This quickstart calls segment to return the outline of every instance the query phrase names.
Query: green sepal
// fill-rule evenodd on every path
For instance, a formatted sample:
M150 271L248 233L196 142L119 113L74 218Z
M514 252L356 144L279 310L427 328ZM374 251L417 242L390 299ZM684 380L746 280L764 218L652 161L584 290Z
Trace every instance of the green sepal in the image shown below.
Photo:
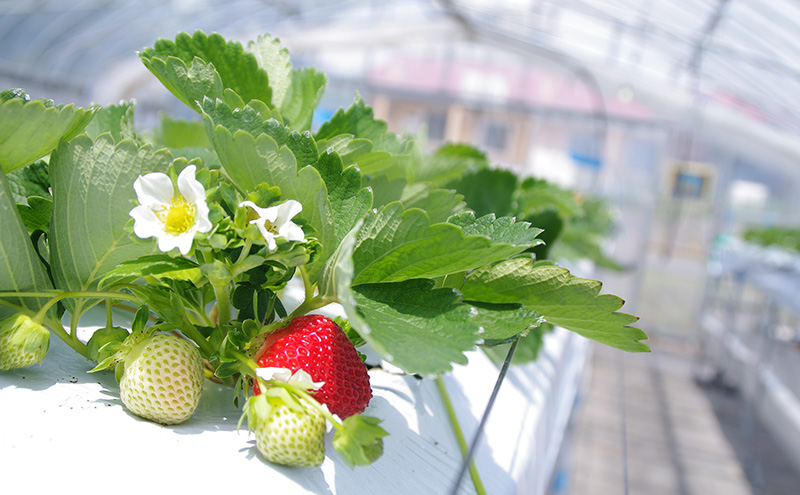
M98 363L115 354L119 347L129 334L126 329L119 327L105 327L95 331L87 342L87 351L89 359Z
M352 468L358 465L369 465L380 457L383 452L383 442L382 438L388 434L384 429L378 426L381 420L373 417L356 414L345 419L336 431L333 440L333 447L348 466Z

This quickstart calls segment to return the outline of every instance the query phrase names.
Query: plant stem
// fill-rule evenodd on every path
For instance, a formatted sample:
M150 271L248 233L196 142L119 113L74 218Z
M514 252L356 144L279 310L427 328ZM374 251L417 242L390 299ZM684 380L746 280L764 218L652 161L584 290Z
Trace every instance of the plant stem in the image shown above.
M91 291L67 291L59 294L53 297L51 293L46 295L27 295L23 297L52 297L49 301L43 305L39 311L34 317L34 321L41 322L49 309L63 299L72 298L91 298L114 299L126 300L135 302L139 302L138 298L131 294L127 294L119 292ZM20 294L27 294L25 293L17 293ZM30 294L37 294L35 293L27 293Z
M247 238L238 258L235 263L235 264L239 264L240 263L245 259L246 259L249 254L252 244L252 240L248 239Z
M217 322L220 324L227 324L231 319L231 313L230 296L228 290L228 284L221 285L213 284L212 285L216 300L218 314L217 315Z
M181 326L179 330L190 339L196 343L201 350L200 352L206 356L211 356L216 350L205 338L194 325L189 323Z
M442 398L452 427L461 451L465 460L469 452L467 443L462 431L443 379L441 376L437 376L435 380L438 389ZM486 493L476 466L474 459L469 459L469 470L472 481L476 491L479 495L485 495Z

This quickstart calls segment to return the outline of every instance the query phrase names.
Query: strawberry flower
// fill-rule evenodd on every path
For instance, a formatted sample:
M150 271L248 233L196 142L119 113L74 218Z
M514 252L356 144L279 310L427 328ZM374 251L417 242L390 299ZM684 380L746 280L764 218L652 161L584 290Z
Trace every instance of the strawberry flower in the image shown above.
M304 241L305 237L302 229L290 220L302 210L302 205L297 201L293 200L289 200L279 205L266 208L261 208L251 201L244 201L240 203L240 207L245 206L254 210L258 217L249 223L257 226L266 241L269 251L274 251L277 247L276 239L280 237L292 241Z
M205 191L201 183L195 179L196 166L188 165L179 175L177 181L177 191L168 175L158 172L145 174L136 179L134 186L139 204L128 213L134 220L134 234L141 238L157 237L159 250L167 252L177 247L185 256L191 248L195 234L211 231L212 225L208 218L209 210L205 200Z

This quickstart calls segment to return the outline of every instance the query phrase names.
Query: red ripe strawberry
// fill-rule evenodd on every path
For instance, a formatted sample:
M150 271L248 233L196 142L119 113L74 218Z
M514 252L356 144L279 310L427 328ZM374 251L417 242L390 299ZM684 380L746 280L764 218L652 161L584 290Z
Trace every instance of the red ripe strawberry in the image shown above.
M313 394L315 399L326 405L332 413L344 418L364 411L372 396L367 370L347 336L337 324L323 315L306 315L294 319L286 326L268 335L261 352L256 361L259 367L269 367L286 368L294 372L301 369L308 373L314 382L325 382L323 386ZM254 394L261 393L257 384L254 388Z

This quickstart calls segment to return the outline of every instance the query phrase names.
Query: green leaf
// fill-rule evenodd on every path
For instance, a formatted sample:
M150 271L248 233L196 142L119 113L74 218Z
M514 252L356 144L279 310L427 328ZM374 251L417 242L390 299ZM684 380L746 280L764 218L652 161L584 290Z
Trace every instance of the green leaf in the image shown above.
M53 208L53 203L51 198L34 197L28 197L27 205L19 204L17 206L18 211L27 231L31 233L41 231L48 235Z
M54 212L50 238L51 264L57 287L64 290L94 290L102 277L121 263L151 253L155 247L155 241L141 242L133 239L125 228L136 196L132 185L140 174L156 171L165 171L172 160L171 155L165 150L154 151L150 145L139 146L128 139L115 144L109 134L102 134L94 142L86 136L81 136L68 143L62 142L51 157L50 168L54 201Z
M16 206L4 175L0 172L0 231L2 235L0 239L0 291L37 291L53 289L44 266L34 250L32 243L16 210ZM34 311L40 308L45 299L9 299L3 298L4 301L19 305ZM0 308L0 313L6 310Z
M519 303L542 314L547 321L575 332L585 337L616 348L633 352L648 352L650 347L640 341L648 337L643 331L630 325L639 319L634 316L618 312L624 303L619 297L608 294L599 294L602 284L597 281L573 277L566 269L551 265L535 265L530 259L516 258L491 266L482 267L467 275L465 283L461 289L465 300L507 304Z
M529 178L523 181L514 197L518 203L517 211L525 220L529 216L544 210L553 209L564 219L581 216L584 211L571 192L556 185L540 179Z
M471 306L461 303L459 293L451 289L433 289L433 281L416 279L392 284L373 284L356 286L352 289L363 326L355 327L365 340L385 359L409 373L436 374L449 370L453 362L465 364L467 360L462 352L474 348L480 337L478 324L473 320Z
M154 136L154 142L159 145L169 148L177 149L184 148L211 148L211 144L202 122L195 122L176 119L172 119L168 115L162 114L160 125L157 129Z
M382 438L389 433L379 426L381 419L357 414L343 420L341 427L336 429L332 444L337 452L345 463L352 468L357 465L369 465L380 457L383 452L383 442Z
M166 39L159 39L152 48L147 48L138 55L145 65L165 86L189 106L196 109L195 101L202 101L204 96L215 98L222 97L222 89L229 88L236 92L245 102L255 99L272 106L272 96L267 73L259 67L255 55L245 50L238 41L226 41L221 35L214 33L207 35L199 30L190 35L183 32L177 35L174 42ZM218 74L219 82L214 78L214 73Z
M503 243L494 243L485 235L466 235L460 227L447 223L432 224L424 211L416 209L404 210L400 203L393 203L374 213L370 212L366 217L365 223L360 231L354 256L354 284L402 281L415 278L433 278L468 270L505 259L524 250L524 247Z
M280 39L274 38L267 33L248 43L247 50L255 56L259 67L267 73L272 93L272 104L279 109L292 82L292 66L288 50L281 47Z
M84 130L89 137L94 140L101 134L107 132L111 134L114 142L118 142L124 139L136 140L136 135L134 131L134 102L121 102L117 105L110 105L100 108L95 111L94 117Z
M238 130L233 133L224 127L217 125L212 132L212 141L225 171L232 181L244 191L254 191L259 184L265 183L271 186L278 186L283 192L286 187L292 188L291 184L296 180L297 168L294 154L286 146L280 147L273 138L266 134L261 134L257 138L243 130ZM291 197L284 195L287 199Z
M537 360L539 353L544 344L544 336L555 328L550 324L545 324L534 329L524 336L520 338L516 349L510 364L524 364L533 362ZM482 348L486 355L498 366L502 366L507 356L511 344L501 344L488 347L484 346Z
M343 307L352 325L356 327L366 326L357 311L355 299L350 289L353 276L353 264L352 257L358 232L364 222L360 220L342 240L333 254L327 259L319 277L318 288L320 295L326 296L339 302Z
M314 167L308 166L300 170L295 181L291 187L282 188L285 197L295 199L302 204L303 209L300 215L307 220L309 225L315 230L314 236L322 245L322 249L315 261L307 269L312 281L316 281L327 260L336 250L340 240L336 230L336 222L324 183L318 171Z
M367 139L360 138L355 140L352 134L340 134L329 139L317 140L318 149L320 154L325 151L331 148L341 157L344 165L349 165L355 163L357 158L372 151L372 142Z
M186 270L197 269L199 265L193 261L183 257L172 257L167 254L156 254L152 255L145 255L133 260L128 260L123 262L106 272L99 282L97 287L101 290L114 284L121 281L131 282L141 277L151 275L167 275L173 272L180 272Z
M359 156L356 161L363 175L370 177L384 176L389 180L394 180L400 178L408 180L410 164L414 162L408 154L390 154L386 152L378 151L376 152L370 152Z
M408 185L406 178L400 177L390 180L385 175L369 176L362 174L362 186L371 188L373 192L373 207L380 208L397 201L400 201Z
M426 183L418 183L406 187L401 196L400 199L406 209L413 208L418 208L426 211L433 223L443 222L448 220L452 215L464 212L466 208L466 204L463 200L463 196L451 190L441 189L435 189Z
M274 139L278 146L286 146L291 150L295 157L298 169L308 165L315 165L317 160L317 145L309 132L301 133L285 126L277 120L271 117L269 112L256 108L257 101L240 108L232 108L221 100L207 99L203 101L202 110L205 126L208 134L213 136L215 127L221 126L232 132L243 130L254 136L262 134L267 134Z
M292 73L292 81L280 106L280 111L286 120L289 126L296 130L306 131L311 128L314 111L322 98L327 82L327 77L322 73L312 68L305 68L300 70L295 69Z
M523 307L521 304L497 304L469 301L464 302L473 305L477 311L474 321L480 325L485 345L494 345L508 341L519 335L523 335L542 323L542 316L533 309Z
M397 135L388 131L386 122L375 119L372 109L364 103L360 96L356 95L354 103L345 111L342 107L332 116L330 120L322 125L315 135L316 140L330 139L342 134L350 134L357 138L369 139L373 145L373 151L382 151L395 154L402 151L403 143Z
M475 211L477 216L482 216L492 213L502 216L511 215L513 206L512 198L518 183L517 177L512 171L497 169L480 169L467 173L456 180L450 182L444 187L456 190L462 194L469 208ZM491 190L491 194L486 193Z
M48 164L43 161L39 161L27 166L16 170L5 175L13 197L18 204L27 204L27 197L36 196L44 198L50 197L50 182L48 168Z
M344 169L340 157L330 148L319 157L317 167L325 183L327 190L332 212L336 227L337 238L341 240L366 213L372 205L372 195L369 189L361 187L361 175L357 167L353 166Z
M27 102L17 97L0 103L0 168L6 173L16 170L51 152L58 144L61 139L68 140L77 135L92 119L94 109L87 110L70 105L56 106L44 100L35 100Z
M424 157L419 168L415 171L415 180L421 182L428 182L440 186L456 181L469 172L489 168L490 164L486 155L475 148L461 144L445 144L432 155Z
M185 61L173 56L168 56L163 59L159 58L146 58L141 55L144 64L161 82L164 86L184 103L193 109L198 111L199 103L205 97L218 98L223 95L224 86L220 76L213 65L196 57L190 60Z
M536 246L543 242L536 237L542 233L542 229L531 227L531 223L523 222L517 222L514 217L502 217L498 218L493 214L488 214L476 219L474 212L466 212L449 218L448 222L461 227L466 235L480 235L488 237L495 243L503 243L524 248Z

